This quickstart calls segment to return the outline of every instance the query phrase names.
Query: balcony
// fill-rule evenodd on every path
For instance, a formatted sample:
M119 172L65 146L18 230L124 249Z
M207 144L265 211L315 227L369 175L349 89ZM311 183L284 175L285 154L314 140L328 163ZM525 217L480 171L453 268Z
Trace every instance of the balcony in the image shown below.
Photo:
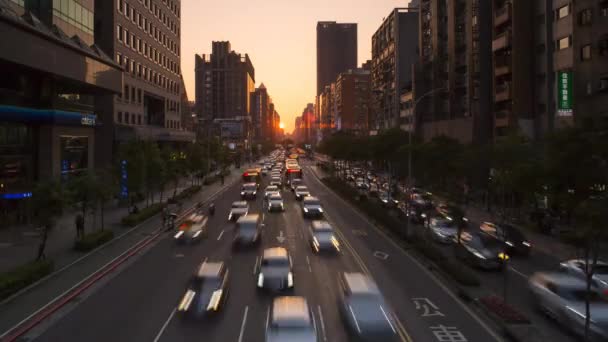
M494 98L495 102L500 102L507 101L511 99L511 95L510 84L508 83L504 83L496 85Z
M509 59L505 58L499 59L497 57L494 71L494 75L497 77L510 74L511 72L511 63Z
M511 20L511 8L509 4L505 4L504 6L496 10L494 18L494 27L500 26L501 25Z
M492 42L492 51L494 52L505 49L506 48L511 46L511 36L510 32L506 32L496 37Z

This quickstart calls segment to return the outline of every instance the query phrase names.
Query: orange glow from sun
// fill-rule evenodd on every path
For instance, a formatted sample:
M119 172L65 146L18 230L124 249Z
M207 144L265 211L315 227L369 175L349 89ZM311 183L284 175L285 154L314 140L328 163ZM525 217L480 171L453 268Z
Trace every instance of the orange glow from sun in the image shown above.
M284 123L282 122L279 123L279 128L282 129L286 128L285 127Z

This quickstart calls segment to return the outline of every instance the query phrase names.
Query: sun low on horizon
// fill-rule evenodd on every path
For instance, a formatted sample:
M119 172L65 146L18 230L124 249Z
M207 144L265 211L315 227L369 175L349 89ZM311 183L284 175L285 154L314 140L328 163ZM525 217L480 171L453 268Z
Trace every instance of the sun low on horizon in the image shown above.
M358 24L358 65L371 58L371 37L394 7L406 7L410 0L311 0L303 2L276 0L266 0L254 3L244 0L227 0L213 3L197 0L182 0L181 59L183 76L189 98L192 102L195 97L195 87L194 62L195 54L210 54L212 41L230 41L232 49L237 53L248 54L255 68L255 81L256 87L263 83L267 88L286 131L293 131L295 117L300 115L307 104L315 102L316 80L316 25L318 21L332 21L354 23Z
M285 124L282 122L280 122L279 127L281 129L285 129Z

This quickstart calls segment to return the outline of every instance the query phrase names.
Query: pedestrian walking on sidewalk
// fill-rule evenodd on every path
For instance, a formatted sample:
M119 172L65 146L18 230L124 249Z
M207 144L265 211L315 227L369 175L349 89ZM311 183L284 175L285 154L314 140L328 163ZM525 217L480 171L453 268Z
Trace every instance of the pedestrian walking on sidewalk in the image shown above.
M78 214L75 219L75 220L77 239L82 239L84 235L84 217L81 215L83 214Z
M45 260L46 258L45 250L46 248L46 244L48 237L48 232L50 228L50 224L46 224L43 228L43 233L41 241L38 250L36 261Z

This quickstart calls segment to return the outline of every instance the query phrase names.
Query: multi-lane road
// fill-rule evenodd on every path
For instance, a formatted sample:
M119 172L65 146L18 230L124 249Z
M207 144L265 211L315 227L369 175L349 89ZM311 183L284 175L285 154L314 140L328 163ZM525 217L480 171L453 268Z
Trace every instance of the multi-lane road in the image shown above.
M265 213L261 248L252 250L232 251L233 224L226 221L231 203L239 199L239 184L232 185L215 201L216 213L208 222L210 235L198 245L176 245L169 234L86 296L73 308L63 313L40 331L37 341L235 341L263 341L268 309L273 296L260 294L256 288L254 268L263 248L281 246L287 248L293 259L295 294L306 297L314 315L320 341L347 341L345 329L337 309L337 275L341 272L365 272L373 277L393 310L398 335L402 341L474 341L489 342L502 340L488 324L457 298L446 285L376 228L352 207L328 189L314 174L309 165L303 165L305 182L312 194L320 198L325 212L325 217L337 231L343 247L340 256L315 255L305 237L310 221L302 217L300 205L289 190L284 189L285 211L281 213ZM212 320L197 322L182 319L175 313L175 309L195 268L203 261L226 261L230 272L229 297L223 312ZM262 212L262 199L260 195L256 201L250 201L250 212Z

